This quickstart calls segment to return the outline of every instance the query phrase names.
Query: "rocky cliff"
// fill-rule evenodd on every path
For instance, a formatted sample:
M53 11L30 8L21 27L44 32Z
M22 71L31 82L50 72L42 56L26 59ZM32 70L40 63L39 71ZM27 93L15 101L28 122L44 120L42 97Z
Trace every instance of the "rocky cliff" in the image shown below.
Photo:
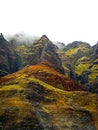
M1 74L0 83L0 130L98 130L98 94L92 93L91 92L98 92L98 52L98 44L92 47L89 44L81 42L74 42L66 47L65 49L60 49L55 45L44 35L39 39L35 40L32 44L30 42L29 46L24 42L16 43L18 42L14 39L9 42L4 38L2 34L0 36L0 76ZM86 86L80 85L80 82ZM85 88L90 92L86 92ZM70 79L73 78L74 80Z
M0 60L1 58L0 65L0 72L1 70L0 76L6 75L6 74L14 72L26 66L31 65L33 65L42 62L50 63L55 69L64 74L64 70L62 66L61 60L58 55L56 51L56 46L44 35L39 39L35 41L30 45L30 44L28 45L24 42L19 43L14 39L9 42L8 43L1 33L0 40Z
M11 73L15 71L15 59L16 61L15 53L11 44L12 43L10 43L6 40L2 34L1 32L0 39L0 76L7 75L5 74Z
M98 93L98 87L96 87L98 83L98 61L97 63L98 56L97 51L98 53L98 44L95 44L97 45L91 47L88 43L80 42L77 41L67 45L65 49L65 50L59 52L58 50L58 53L61 58L63 63L63 67L65 68L65 73L69 75L69 77L73 78L74 79L77 81L78 81L85 85L85 86L89 91Z
M26 61L26 64L32 65L42 62L50 63L56 70L64 74L64 69L63 69L61 60L58 55L56 51L56 46L46 37L48 36L43 35L41 38L34 43L32 45L29 50Z

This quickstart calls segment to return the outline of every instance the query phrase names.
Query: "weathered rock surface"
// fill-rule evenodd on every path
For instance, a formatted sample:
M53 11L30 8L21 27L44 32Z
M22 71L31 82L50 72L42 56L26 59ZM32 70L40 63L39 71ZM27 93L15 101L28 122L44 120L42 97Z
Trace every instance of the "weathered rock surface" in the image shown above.
M14 39L9 42L6 41L2 34L1 33L0 40L0 76L6 75L6 74L14 72L26 66L33 65L42 62L50 63L56 70L62 73L64 73L64 70L62 66L61 60L58 55L56 51L56 46L44 35L39 39L35 41L34 42L34 43L27 45L25 42L17 43L19 41L15 41Z
M69 75L69 77L70 77L83 84L88 90L89 91L98 93L98 86L97 88L98 80L98 53L97 55L98 49L98 43L94 46L91 47L88 43L80 42L76 41L76 42L71 43L66 46L64 51L58 51L58 53L60 57L62 60L63 66L65 70L65 73Z
M64 70L62 66L61 60L58 55L56 51L56 47L55 46L47 37L48 36L43 35L39 40L32 44L32 46L30 48L29 52L27 56L27 59L26 64L28 63L30 65L34 64L32 65L34 65L41 62L46 62L47 64L47 62L53 65L54 68L58 71L64 74Z
M0 39L0 77L5 75L9 73L11 73L15 71L15 61L16 59L14 51L11 44L7 41L5 39L2 34L1 32Z

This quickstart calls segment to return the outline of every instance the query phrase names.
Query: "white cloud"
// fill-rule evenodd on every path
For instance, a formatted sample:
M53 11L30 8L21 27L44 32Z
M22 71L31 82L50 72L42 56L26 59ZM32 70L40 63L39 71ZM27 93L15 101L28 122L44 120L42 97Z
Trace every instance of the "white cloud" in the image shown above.
M64 42L67 43L71 42L75 40L79 40L89 42L93 44L97 43L98 38L97 34L98 26L98 21L97 14L98 10L97 6L98 4L97 0L7 0L0 0L0 31L4 33L11 33L11 34L23 31L27 33L37 35L41 35L46 34L51 40Z

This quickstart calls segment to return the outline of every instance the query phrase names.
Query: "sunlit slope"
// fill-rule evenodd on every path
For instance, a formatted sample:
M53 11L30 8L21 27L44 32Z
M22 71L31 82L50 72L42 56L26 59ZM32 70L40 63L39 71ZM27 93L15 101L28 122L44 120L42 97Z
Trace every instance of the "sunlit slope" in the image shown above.
M98 86L97 88L98 84L98 43L95 45L91 47L88 43L76 41L77 42L73 42L67 45L63 51L61 52L58 51L58 53L61 59L62 59L62 63L64 67L65 71L65 75L66 74L70 77L74 79L84 85L88 90L89 91L98 93Z
M69 91L73 91L84 90L84 87L76 82L77 81L72 80L64 75L60 73L55 70L54 70L53 66L50 63L44 62L36 65L35 65L27 67L17 72L6 76L1 78L1 79L0 83L4 82L8 82L20 77L21 76L28 78L29 77L34 77L41 80L42 81L51 85L57 88L58 88Z
M19 71L16 73L8 75L0 79L0 128L1 130L6 129L19 130L17 129L25 130L29 129L38 130L38 129L43 130L45 129L50 130L54 129L55 130L71 130L75 129L82 130L82 129L87 130L93 130L98 129L98 99L98 95L94 94L84 91L66 91L56 88L56 86L52 83L55 87L54 87L48 83L49 82L45 80L44 74L47 74L46 77L51 75L51 82L53 82L52 79L55 75L60 78L60 82L62 77L63 78L63 82L67 82L68 79L64 77L65 76L61 74L48 66L44 64L37 64L39 65L29 67ZM42 72L43 70L43 75L39 73L40 72ZM38 78L41 77L42 75L42 78Z

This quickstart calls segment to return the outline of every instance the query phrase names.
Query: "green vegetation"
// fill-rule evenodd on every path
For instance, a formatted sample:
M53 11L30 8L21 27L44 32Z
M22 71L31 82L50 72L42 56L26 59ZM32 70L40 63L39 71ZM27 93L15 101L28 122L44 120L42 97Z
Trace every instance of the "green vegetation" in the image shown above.
M40 70L41 74L45 74L41 72L47 71L47 74L49 71L49 74L53 72L53 74L57 75L59 74L59 76L62 75L57 72L54 70L44 65L37 65L33 67L31 66L27 68L25 68L16 73L12 74L6 76L1 79L0 94L0 119L1 127L5 129L7 127L8 129L12 129L14 130L15 128L23 130L26 129L38 129L43 130L45 125L47 126L51 126L51 128L54 128L59 125L59 129L62 125L65 129L65 126L69 127L71 121L73 125L77 123L72 120L78 120L78 127L81 126L84 128L84 122L88 127L88 120L90 125L90 126L94 127L95 126L91 123L93 122L91 117L90 114L96 113L94 116L94 121L96 122L97 109L98 104L96 100L98 98L96 94L92 94L87 92L82 91L78 91L70 92L61 90L62 84L57 84L57 87L60 87L56 88L49 84L34 77L33 71L36 71L36 68ZM70 81L66 81L67 85L71 82ZM67 122L63 121L66 117ZM85 117L87 119L87 123L85 119Z
M80 58L79 58L77 62L77 64L82 63L80 62L85 63L90 63L91 62L89 57L85 56L84 56Z
M12 84L8 84L4 85L0 87L0 91L4 91L15 90L22 90L23 89L19 84L15 84L11 85Z
M65 51L65 54L69 56L74 55L75 55L80 52L82 53L83 52L84 53L88 51L89 50L86 46L85 48L85 45L79 45L78 47L72 48L69 49Z
M65 52L66 55L70 56L77 53L79 49L80 48L72 48L74 49L70 49L66 51Z
M98 65L93 65L92 69L91 67L91 72L88 77L89 79L89 83L94 83L92 82L96 81L96 79L98 76Z
M87 78L87 84L91 83L96 82L96 78L98 77L98 65L96 56L94 57L95 51L91 56L92 53L86 54L90 47L89 45L81 42L74 42L71 48L67 49L65 53L64 51L61 55L64 53L63 59L64 63L62 63L58 56L56 52L56 48L46 36L42 36L41 38L32 45L27 47L25 44L20 44L13 46L8 46L7 48L7 43L0 44L6 46L0 46L1 52L0 54L3 61L0 62L5 63L1 65L0 71L4 70L6 73L6 68L9 73L14 72L20 68L27 65L36 64L32 66L26 67L15 73L7 75L4 77L0 78L0 130L29 130L58 129L83 129L87 130L94 129L98 129L98 122L97 124L98 118L98 95L93 93L87 92L85 91L83 86L75 81L67 77L63 74L63 70L62 65L64 66L65 71L71 75L75 79L81 78L82 76L84 83ZM17 68L12 68L15 66ZM79 81L83 82L79 79Z
M58 91L61 92L59 91L63 92L63 90L56 88L55 88L52 86L40 80L33 77L32 77L30 78L29 78L27 82L31 82L31 81L37 84L42 86L46 89L56 91Z
M95 44L97 45L91 47L88 43L84 43L79 41L74 41L76 42L71 43L66 46L64 51L62 52L64 53L59 54L61 59L62 59L63 65L65 71L65 75L66 74L70 77L74 79L85 86L85 88L89 91L98 93L97 85L98 83L98 44ZM68 67L69 71L67 69ZM93 89L90 89L91 88Z
M88 69L90 65L90 63L87 63L83 64L81 63L75 67L75 73L79 75L79 76L83 74L82 73Z

